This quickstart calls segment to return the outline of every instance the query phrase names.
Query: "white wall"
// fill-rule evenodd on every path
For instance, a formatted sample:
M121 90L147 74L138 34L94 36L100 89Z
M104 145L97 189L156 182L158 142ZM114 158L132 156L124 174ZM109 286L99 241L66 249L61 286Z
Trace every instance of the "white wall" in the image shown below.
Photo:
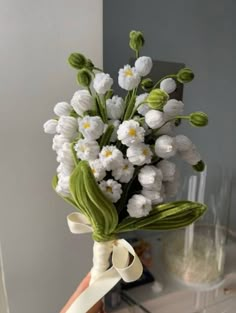
M51 149L51 138L43 133L42 124L51 116L54 104L62 100L69 100L76 89L75 71L69 67L66 60L71 51L81 51L90 57L98 66L102 66L102 0L43 0L39 1L25 0L1 0L0 5L0 140L1 144L0 163L0 175L1 179L0 190L0 239L2 243L11 313L56 313L76 287L79 281L91 267L92 243L90 236L80 237L70 234L66 224L66 215L74 210L60 199L51 188L50 182L56 168L55 156Z

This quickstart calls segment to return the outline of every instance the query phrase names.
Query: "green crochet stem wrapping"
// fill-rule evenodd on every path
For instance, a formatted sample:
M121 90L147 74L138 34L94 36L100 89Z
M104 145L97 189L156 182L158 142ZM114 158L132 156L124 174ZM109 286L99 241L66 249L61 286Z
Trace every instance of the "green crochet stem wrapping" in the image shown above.
M80 161L71 175L70 184L71 197L63 197L63 199L74 206L83 214L88 218L93 228L93 239L97 241L107 241L117 238L119 233L137 230L169 230L184 227L192 223L202 216L206 209L206 205L197 202L185 201L179 201L156 205L148 216L140 218L125 217L121 222L119 222L117 210L114 204L104 196L97 183L87 161ZM53 188L55 189L57 185L57 177L55 176L52 182Z

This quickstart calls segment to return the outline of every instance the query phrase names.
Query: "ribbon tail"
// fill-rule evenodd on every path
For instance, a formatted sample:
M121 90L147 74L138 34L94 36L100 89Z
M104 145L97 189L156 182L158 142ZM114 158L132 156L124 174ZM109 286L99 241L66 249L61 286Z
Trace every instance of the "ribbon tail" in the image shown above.
M93 282L93 284L88 287L73 303L67 311L67 313L85 313L94 305L101 299L118 283L121 278L121 277L114 267L112 267L112 268L103 273L102 275Z

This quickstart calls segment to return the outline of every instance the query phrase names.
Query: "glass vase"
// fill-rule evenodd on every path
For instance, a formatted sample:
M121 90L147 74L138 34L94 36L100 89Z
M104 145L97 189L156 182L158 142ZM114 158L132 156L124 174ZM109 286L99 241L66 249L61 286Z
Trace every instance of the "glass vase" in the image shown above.
M231 183L232 179L230 172L224 168L212 165L205 169L202 173L195 175L186 175L183 184L182 190L179 196L180 199L186 199L201 202L207 204L208 208L205 214L195 223L185 228L169 233L165 238L163 248L164 261L167 271L181 282L187 285L200 289L209 289L214 288L222 282L224 277L225 255L225 251L228 235L229 213L231 193Z

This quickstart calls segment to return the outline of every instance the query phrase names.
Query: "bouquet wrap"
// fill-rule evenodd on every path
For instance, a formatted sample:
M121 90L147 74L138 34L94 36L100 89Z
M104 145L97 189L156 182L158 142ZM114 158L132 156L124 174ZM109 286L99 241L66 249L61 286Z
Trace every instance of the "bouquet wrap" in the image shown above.
M58 168L52 183L54 189L62 198L76 208L76 212L68 215L67 222L72 233L76 234L91 233L94 239L93 260L90 285L72 304L66 313L85 313L100 299L122 279L128 283L136 280L142 275L142 265L133 248L123 237L122 233L138 230L169 230L184 227L194 222L206 211L205 204L189 201L170 201L178 192L180 174L175 163L168 160L177 154L197 171L204 170L204 164L196 147L187 136L174 134L174 129L180 125L182 120L188 121L192 126L199 127L207 125L208 119L204 112L196 112L183 116L184 102L171 98L178 84L189 83L194 77L193 72L187 68L181 69L178 73L168 75L155 83L148 76L152 67L151 57L139 56L140 50L144 44L144 38L142 32L132 31L130 35L130 47L135 51L136 59L134 66L126 65L119 72L118 80L119 86L127 91L125 99L117 96L112 89L113 79L80 53L72 53L69 59L70 65L77 70L77 80L82 89L75 92L70 103L60 102L53 108L57 117L46 122L43 127L46 133L54 134L53 147L57 154ZM138 95L141 87L145 92Z

